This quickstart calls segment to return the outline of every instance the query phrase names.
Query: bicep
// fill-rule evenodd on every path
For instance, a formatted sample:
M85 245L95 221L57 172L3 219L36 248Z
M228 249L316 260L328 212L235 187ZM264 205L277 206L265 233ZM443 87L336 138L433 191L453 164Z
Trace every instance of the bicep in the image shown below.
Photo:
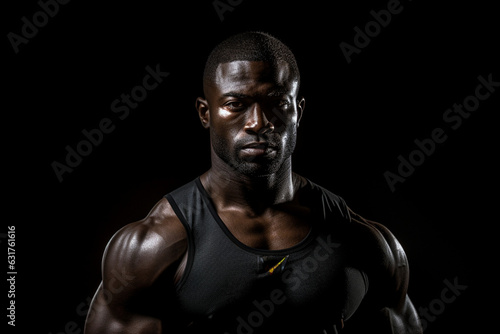
M131 334L135 333L140 334L156 334L161 333L161 322L159 319L149 316L136 313L130 310L127 306L133 301L122 295L118 292L114 293L108 289L101 283L93 300L86 320L85 329L85 334L93 334L104 333L109 334L118 333Z
M397 284L397 282L389 277L382 278L382 283L378 278L374 280L372 276L368 293L362 303L360 307L353 317L346 322L346 333L357 333L374 332L384 334L422 334L422 330L418 314L403 286L403 284Z
M123 236L111 240L105 252L102 265L102 281L91 304L85 327L85 332L90 334L99 333L121 333L156 334L161 333L161 321L141 310L141 303L151 286L148 275L144 276L133 263L137 253L137 248L132 245L129 240L124 240Z
M158 296L164 291L158 286L167 287L173 287L173 271L178 260L186 250L186 244L181 233L177 233L168 226L164 227L168 233L160 234L154 221L145 221L127 225L113 236L105 250L102 263L102 282L92 302L86 325L86 333L135 333L144 334L161 333L161 309L173 301L169 299L158 301Z
M412 303L406 294L401 307L387 306L381 306L378 299L376 302L365 300L359 310L354 314L352 318L346 321L344 330L345 334L371 333L390 334L421 334L423 333L418 315Z
M377 304L382 307L376 314L379 322L383 328L387 328L387 333L396 334L402 334L406 333L417 334L422 333L418 315L408 295L409 275L409 266L407 258L403 248L395 237L384 227L381 224L377 229L382 229L382 233L391 250L390 257L392 258L388 262L393 263L391 267L387 268L385 273L380 276L387 281L380 283L381 290L380 303Z
M417 313L407 294L405 296L401 307L384 307L376 313L374 322L379 323L379 328L383 330L379 333L398 334L419 334L423 333Z
M355 220L363 226L367 232L370 248L374 250L375 258L369 257L370 264L365 264L369 269L370 290L365 301L363 316L365 320L360 321L371 325L371 329L378 329L380 333L398 334L403 333L422 333L418 315L407 293L409 282L409 264L404 249L392 233L383 225L363 218L356 215ZM377 264L372 266L373 262Z

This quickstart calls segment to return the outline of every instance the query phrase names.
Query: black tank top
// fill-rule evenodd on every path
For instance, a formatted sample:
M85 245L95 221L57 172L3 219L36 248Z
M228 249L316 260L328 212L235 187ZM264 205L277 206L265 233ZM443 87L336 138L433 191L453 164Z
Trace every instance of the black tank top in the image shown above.
M300 202L311 209L311 230L305 239L291 248L280 250L255 249L247 246L235 238L218 215L214 205L198 178L165 196L187 231L189 240L187 264L183 276L176 286L176 296L179 309L190 321L187 333L255 334L262 333L337 333L342 328L344 319L348 319L357 309L368 289L367 275L350 263L348 247L343 231L350 223L350 217L344 199L309 181L307 186L300 190Z

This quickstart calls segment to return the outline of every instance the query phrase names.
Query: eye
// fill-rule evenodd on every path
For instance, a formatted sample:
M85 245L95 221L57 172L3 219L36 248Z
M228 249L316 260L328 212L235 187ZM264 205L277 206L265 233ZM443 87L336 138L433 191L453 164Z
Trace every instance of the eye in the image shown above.
M291 103L287 100L279 100L278 103L278 107L284 109L288 108L290 104Z
M244 109L245 106L244 106L243 102L239 101L229 101L224 104L224 108L231 111L236 111Z

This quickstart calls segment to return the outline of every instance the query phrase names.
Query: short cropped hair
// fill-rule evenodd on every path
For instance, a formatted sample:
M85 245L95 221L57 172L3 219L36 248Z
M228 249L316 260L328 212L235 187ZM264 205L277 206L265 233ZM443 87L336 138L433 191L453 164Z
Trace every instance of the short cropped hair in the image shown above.
M216 46L211 52L207 60L204 71L203 78L203 82L213 82L215 78L215 73L219 64L235 61L262 61L267 62L275 66L281 61L285 61L290 67L293 76L295 75L300 85L300 75L295 57L291 51L286 45L276 38L264 32L244 32L232 36L226 39Z

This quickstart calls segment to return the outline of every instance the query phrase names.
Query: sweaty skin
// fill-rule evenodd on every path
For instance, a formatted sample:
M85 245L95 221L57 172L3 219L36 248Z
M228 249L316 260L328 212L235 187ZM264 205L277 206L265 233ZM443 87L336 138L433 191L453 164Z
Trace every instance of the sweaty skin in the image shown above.
M202 125L210 131L212 167L200 177L201 182L212 200L218 214L231 233L243 244L253 248L275 250L290 248L303 240L312 228L307 217L308 208L301 205L296 196L307 183L304 178L292 172L291 155L295 145L297 130L305 105L304 99L298 96L298 81L290 72L286 63L270 64L258 61L236 61L219 65L214 82L204 82L205 98L197 98L196 106ZM132 333L137 334L178 333L190 323L174 306L174 284L182 278L189 248L186 230L166 199L162 198L143 220L127 225L117 232L110 241L104 253L102 265L102 281L92 302L85 328L85 333ZM353 224L345 233L345 239L351 242L352 256L369 277L371 287L375 292L365 299L345 328L345 333L422 333L416 311L407 295L409 268L403 248L387 228L377 223L369 221L350 211ZM117 280L117 272L123 276Z

